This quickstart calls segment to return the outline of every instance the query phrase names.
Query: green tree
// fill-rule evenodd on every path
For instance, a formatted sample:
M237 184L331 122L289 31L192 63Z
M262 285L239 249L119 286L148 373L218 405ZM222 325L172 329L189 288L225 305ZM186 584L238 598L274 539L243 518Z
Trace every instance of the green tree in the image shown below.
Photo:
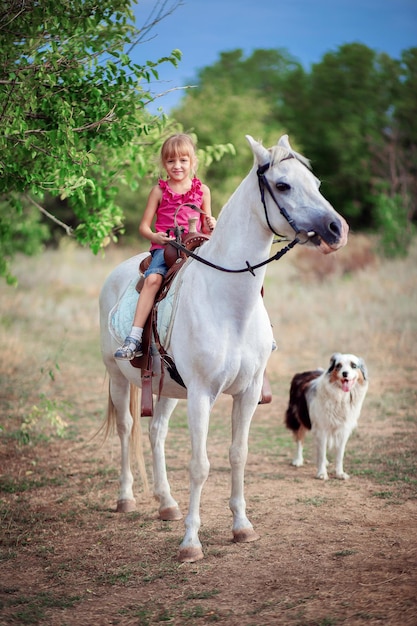
M42 214L59 224L81 244L89 246L95 253L118 235L123 223L123 211L116 201L118 188L124 184L134 189L145 175L155 167L153 161L167 133L179 127L165 116L152 116L145 107L152 99L147 89L149 79L158 79L158 67L162 62L177 65L182 53L176 49L168 56L139 65L132 62L129 52L134 45L143 44L151 28L179 5L179 0L158 0L148 21L139 29L135 26L129 0L41 0L3 0L0 11L0 274L12 281L9 262L16 251L34 252L47 235L47 228L39 222ZM71 215L70 223L65 223L45 207L45 198L59 198ZM218 158L223 149L212 148L212 156ZM54 211L58 204L49 202Z
M311 73L307 77L302 99L298 101L293 97L291 114L284 107L284 118L289 126L299 136L305 150L324 182L326 194L332 203L343 211L355 227L369 227L374 225L375 187L375 175L376 159L382 154L386 133L392 124L392 114L399 82L399 63L385 54L378 54L360 43L342 45L337 51L326 54L320 62L312 67Z
M207 179L218 199L224 201L248 167L244 134L249 133L271 144L281 132L288 132L293 145L310 159L315 170L322 180L324 193L356 229L374 228L386 231L392 223L392 248L404 246L409 237L397 238L397 233L402 232L405 216L408 221L407 233L413 233L411 222L417 215L417 107L415 95L417 87L417 49L405 50L400 60L394 60L384 53L378 53L359 43L341 45L336 51L327 54L308 72L284 50L257 50L246 59L241 49L221 53L218 61L198 73L196 89L188 92L175 112L175 118L187 127L198 121L200 139L205 143L210 137L233 142L237 149L237 159L224 161L211 169Z
M389 122L381 134L381 139L378 144L371 145L373 182L374 220L382 234L381 241L385 254L392 256L405 254L415 232L414 226L417 214L417 104L415 96L417 88L417 47L403 52L400 62L396 63L396 87L394 99L389 111Z
M412 148L416 156L417 140L417 101L416 97L417 89L417 47L403 51L400 63L400 80L398 85L398 89L395 110L395 117L404 145L408 148Z
M217 85L211 84L204 84L201 88L186 95L182 106L172 112L174 117L188 130L195 130L194 126L198 119L198 129L199 145L204 147L213 142L218 143L227 142L236 148L236 156L228 155L219 162L213 164L207 172L198 170L211 189L213 213L216 215L249 170L253 162L253 156L245 139L245 134L251 134L257 138L262 137L267 143L268 137L264 137L264 119L270 115L270 108L265 100L258 97L257 92L249 91L242 95L233 94L230 87L226 83L220 91ZM253 113L256 107L257 115ZM274 144L277 136L273 140Z
M276 119L276 109L279 103L286 77L290 72L300 69L300 65L284 50L256 50L246 58L241 49L221 53L218 62L200 70L196 79L197 87L188 91L172 114L187 129L193 129L198 119L198 129L199 145L204 147L212 142L219 143L225 142L233 144L236 148L236 157L227 156L220 162L214 164L207 173L205 180L211 188L213 200L213 209L216 214L252 166L253 158L244 135L249 134L263 141L264 145L273 145L285 129Z
M390 178L390 198L399 195L402 199L402 204L407 210L409 220L415 220L417 216L417 101L416 97L417 89L417 47L403 52L400 63L400 79L398 83L398 93L394 109L392 141L398 144L399 148L396 153L396 167L392 168L392 158L389 162L393 174Z
M249 56L245 57L242 48L226 52L221 52L218 61L212 65L201 69L198 73L198 82L199 86L211 84L215 85L219 88L228 86L234 94L239 95L255 90L263 94L268 100L273 105L279 102L288 75L301 67L300 63L284 49L257 49Z

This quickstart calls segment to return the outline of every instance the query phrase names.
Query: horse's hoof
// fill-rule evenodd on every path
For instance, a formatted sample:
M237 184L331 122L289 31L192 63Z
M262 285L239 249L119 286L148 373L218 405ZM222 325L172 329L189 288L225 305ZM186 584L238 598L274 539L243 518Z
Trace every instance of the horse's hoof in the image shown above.
M261 537L257 534L252 527L251 528L243 529L237 531L233 531L233 541L236 543L244 543L256 541Z
M117 501L117 506L116 511L119 513L126 513L131 512L136 510L136 501L133 499L122 499Z
M182 519L182 514L179 508L180 507L168 507L159 511L159 519L163 521L177 521Z
M204 558L204 555L201 547L196 548L194 547L186 547L188 548L183 548L179 550L178 556L178 560L183 563L188 562L190 563L198 561Z

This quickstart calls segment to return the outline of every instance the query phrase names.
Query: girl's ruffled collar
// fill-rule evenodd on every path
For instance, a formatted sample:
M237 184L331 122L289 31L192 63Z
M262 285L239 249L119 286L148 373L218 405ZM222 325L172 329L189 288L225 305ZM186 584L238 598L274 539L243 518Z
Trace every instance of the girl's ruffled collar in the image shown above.
M182 196L184 195L193 194L200 191L201 184L198 178L194 177L192 180L192 184L190 190L185 193L187 194L179 194L173 190L169 185L169 180L159 179L159 184L160 188L168 193L172 197Z

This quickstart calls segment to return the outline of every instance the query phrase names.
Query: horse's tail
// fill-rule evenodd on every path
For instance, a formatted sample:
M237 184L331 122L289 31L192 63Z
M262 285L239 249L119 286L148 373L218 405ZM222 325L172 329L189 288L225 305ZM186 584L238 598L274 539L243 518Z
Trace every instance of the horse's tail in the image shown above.
M143 446L143 434L142 430L139 410L138 389L135 385L131 384L129 389L130 399L129 407L133 420L132 429L130 439L130 456L136 460L143 485L145 494L149 495L150 491L147 477ZM105 422L100 430L105 432L103 433L104 442L115 430L116 418L116 410L111 397L109 384L108 402L107 407L107 414Z

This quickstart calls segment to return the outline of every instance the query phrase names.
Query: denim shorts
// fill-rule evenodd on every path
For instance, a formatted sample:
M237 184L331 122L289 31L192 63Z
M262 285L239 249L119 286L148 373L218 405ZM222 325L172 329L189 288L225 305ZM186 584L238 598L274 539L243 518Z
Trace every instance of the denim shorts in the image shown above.
M165 276L168 271L168 267L165 262L164 257L164 249L157 248L151 251L152 260L148 268L144 273L145 278L151 274L159 274Z

